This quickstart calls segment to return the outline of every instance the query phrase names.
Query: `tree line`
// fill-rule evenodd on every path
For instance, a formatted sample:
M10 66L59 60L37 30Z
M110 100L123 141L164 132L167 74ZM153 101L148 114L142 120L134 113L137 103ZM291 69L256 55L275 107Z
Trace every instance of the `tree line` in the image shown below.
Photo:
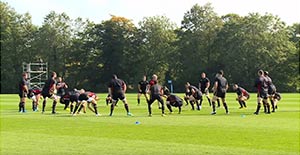
M57 72L72 87L83 88L97 92L107 91L106 83L114 72L127 83L130 91L135 92L138 83L144 74L150 78L153 73L158 75L160 83L167 85L167 80L173 80L174 92L184 92L184 83L188 82L197 85L201 72L205 72L212 81L218 70L223 69L230 84L237 83L250 91L254 91L253 83L259 69L268 70L279 92L299 92L300 88L299 62L300 24L287 25L276 16L267 13L263 15L256 13L249 13L246 17L235 14L229 14L222 16L217 15L210 3L201 6L197 4L185 12L180 27L165 16L144 17L137 25L127 18L112 15L110 19L97 23L82 18L72 19L65 13L50 12L44 19L43 24L39 26L32 24L30 13L19 14L6 3L0 1L1 21L1 93L17 93L17 83L21 77L23 62L35 62L42 60L48 63L49 70Z

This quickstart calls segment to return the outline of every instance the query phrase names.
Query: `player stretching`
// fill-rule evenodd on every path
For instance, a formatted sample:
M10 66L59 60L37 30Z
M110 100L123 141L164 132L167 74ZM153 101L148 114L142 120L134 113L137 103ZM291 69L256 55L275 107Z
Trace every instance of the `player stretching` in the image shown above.
M116 104L119 99L124 103L124 106L126 110L128 116L132 116L132 115L129 111L129 107L126 99L125 94L127 88L125 82L117 77L116 75L113 75L111 80L109 84L108 85L108 92L110 95L112 99L111 109L110 112L109 116L112 116L114 109L114 108Z
M52 72L51 78L50 78L46 81L44 86L42 90L42 94L44 101L43 99L42 112L43 114L45 111L46 104L47 100L47 98L53 99L52 112L52 114L56 114L55 107L56 109L57 100L57 96L54 94L56 90L56 83L55 79L57 76L58 75L54 72Z
M32 110L36 112L38 111L39 100L41 96L41 89L37 88L33 88L35 89L30 89L28 95L26 96L30 99L32 99Z
M92 92L88 92L88 90L86 93L84 89L81 89L80 92L80 94L78 98L78 103L77 103L73 112L73 116L77 115L76 114L77 108L79 114L80 110L85 106L83 105L87 103L89 105L87 105L90 110L96 114L96 116L97 116L101 115L98 113L97 104L97 100L99 99L96 94ZM93 106L93 110L90 105L91 103Z
M202 100L203 96L202 98L202 92L196 87L189 84L191 83L187 82L185 86L189 93L190 93L189 96L189 100L192 107L192 110L194 110L194 105L196 102L197 110L200 110L201 109L201 105L199 104L199 100Z
M137 97L138 105L140 105L140 96L143 94L145 96L146 100L148 100L147 93L147 89L149 82L147 80L146 76L144 75L142 80L138 83L138 95Z
M181 108L183 104L183 100L179 97L175 95L170 93L169 91L165 90L164 92L164 96L165 95L167 96L166 103L168 110L169 108L170 113L173 113L172 109L172 105L174 107L178 107L179 111L178 112L179 115L181 113L181 109L183 108Z
M257 108L254 114L257 115L259 114L259 111L261 107L261 102L263 102L264 107L266 107L265 113L268 114L270 114L270 106L267 100L268 98L268 94L267 96L268 90L267 80L264 76L264 74L263 70L259 70L258 72L258 76L259 76L255 81L255 85L254 85L257 89Z
M29 91L28 88L29 83L27 79L28 79L28 75L25 71L22 75L22 79L20 81L18 86L19 88L19 95L20 99L19 106L19 111L20 113L24 113L26 112L25 108L25 104L28 91Z
M234 84L233 89L234 90L235 90L238 96L236 100L238 101L240 105L240 109L248 107L246 105L246 101L250 98L250 94L243 88L239 86L236 84Z
M226 79L226 78L223 77L224 73L223 70L220 70L217 74L216 78L214 82L213 90L214 92L214 96L212 102L212 110L213 110L211 114L214 115L216 114L216 109L215 100L216 102L218 98L221 98L222 102L226 112L226 114L229 114L228 107L226 103L225 96L226 98L226 92L228 88L228 83Z

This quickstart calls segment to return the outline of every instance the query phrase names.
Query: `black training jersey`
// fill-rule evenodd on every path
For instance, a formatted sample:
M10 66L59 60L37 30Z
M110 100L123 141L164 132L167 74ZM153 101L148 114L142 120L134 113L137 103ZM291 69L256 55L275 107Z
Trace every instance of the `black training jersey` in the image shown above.
M156 84L155 84L151 86L150 89L151 95L160 95L161 87L160 85Z
M54 87L52 86L56 84L56 81L51 78L49 78L45 83L44 88L43 86L42 92L46 92L44 93L49 92L50 88Z
M171 103L180 102L182 102L182 99L179 97L175 95L171 94L172 95L168 96L169 97L165 100L168 101Z
M25 91L25 86L27 86L28 88L29 84L29 83L27 79L23 78L19 81L19 91L20 93Z
M214 84L216 81L218 85L217 86L217 91L224 92L225 89L226 91L226 87L228 84L227 79L221 76L217 77L216 78Z
M267 91L268 89L267 81L265 77L263 76L258 77L255 81L255 85L254 85L257 89L258 92Z
M243 95L241 96L249 96L249 93L243 88L242 87L238 87L236 91L237 95L239 96Z
M124 87L125 83L123 80L119 79L112 79L108 85L109 88L111 88L112 93L116 93L123 92Z
M140 85L140 89L143 91L146 91L147 87L147 85L150 83L147 81L143 81L143 80L138 83Z
M207 77L205 78L201 78L199 82L201 91L204 91L206 88L208 83L210 83L210 81Z

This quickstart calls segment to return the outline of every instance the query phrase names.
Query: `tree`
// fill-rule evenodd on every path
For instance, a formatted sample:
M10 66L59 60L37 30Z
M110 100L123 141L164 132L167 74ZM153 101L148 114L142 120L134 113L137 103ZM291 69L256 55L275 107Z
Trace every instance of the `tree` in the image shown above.
M143 61L140 61L141 66L138 73L139 80L143 75L149 75L156 74L160 77L160 82L164 82L166 74L168 74L169 78L176 78L176 69L172 68L169 64L174 65L177 63L173 61L173 57L176 57L174 42L176 41L176 35L174 31L177 26L166 17L164 16L155 16L153 17L147 17L142 20L139 24L140 29L139 30L140 34L138 39L142 41L140 48L140 52L138 56Z
M1 93L12 93L17 92L17 83L22 73L22 63L30 61L30 60L33 55L34 54L31 52L33 40L36 30L36 26L33 25L31 21L31 17L27 12L23 15L18 14L11 8L6 3L0 2L1 26Z
M178 33L179 40L177 44L179 48L180 58L182 59L178 60L182 63L181 69L182 67L182 73L179 75L181 83L183 83L187 80L193 83L197 82L199 77L200 75L200 71L207 71L209 76L215 70L210 67L211 63L214 59L212 56L212 52L211 48L216 36L222 27L222 21L213 10L210 3L208 3L203 6L199 6L198 4L194 5L189 11L185 13L183 18L181 27ZM194 76L198 74L199 76Z

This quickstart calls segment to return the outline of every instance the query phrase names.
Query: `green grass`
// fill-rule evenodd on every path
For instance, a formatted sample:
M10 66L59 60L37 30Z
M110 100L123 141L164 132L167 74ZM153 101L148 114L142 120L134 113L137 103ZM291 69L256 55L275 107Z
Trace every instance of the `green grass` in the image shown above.
M232 93L227 95L227 101L229 105L230 115L225 115L224 108L219 108L215 117L210 115L211 109L208 105L207 100L204 100L202 111L191 111L189 106L183 107L183 112L179 115L176 108L174 113L165 117L160 116L161 111L157 107L157 103L153 104L153 117L147 117L147 110L146 103L143 98L140 106L136 106L136 94L127 94L128 99L131 111L135 117L127 117L124 109L122 103L116 108L113 117L108 117L109 109L105 104L104 98L107 94L99 94L101 99L98 103L100 112L103 116L95 117L93 113L88 110L86 114L81 114L74 117L70 116L67 111L63 111L63 105L59 104L57 108L58 114L51 116L51 100L48 100L47 110L46 114L30 111L31 105L29 100L27 100L27 113L21 114L17 112L18 106L18 95L7 95L1 94L0 106L1 118L1 143L0 154L6 155L23 154L21 155L50 154L54 155L93 154L120 154L124 155L157 154L187 155L212 154L239 154L279 154L286 155L299 154L299 130L300 98L299 94L282 94L283 99L279 103L279 108L277 112L269 115L261 113L259 116L253 115L256 107L256 101L255 94L251 94L251 99L247 102L248 108L242 110L238 109L239 105L235 100L235 94ZM134 124L137 120L141 123L138 125Z

